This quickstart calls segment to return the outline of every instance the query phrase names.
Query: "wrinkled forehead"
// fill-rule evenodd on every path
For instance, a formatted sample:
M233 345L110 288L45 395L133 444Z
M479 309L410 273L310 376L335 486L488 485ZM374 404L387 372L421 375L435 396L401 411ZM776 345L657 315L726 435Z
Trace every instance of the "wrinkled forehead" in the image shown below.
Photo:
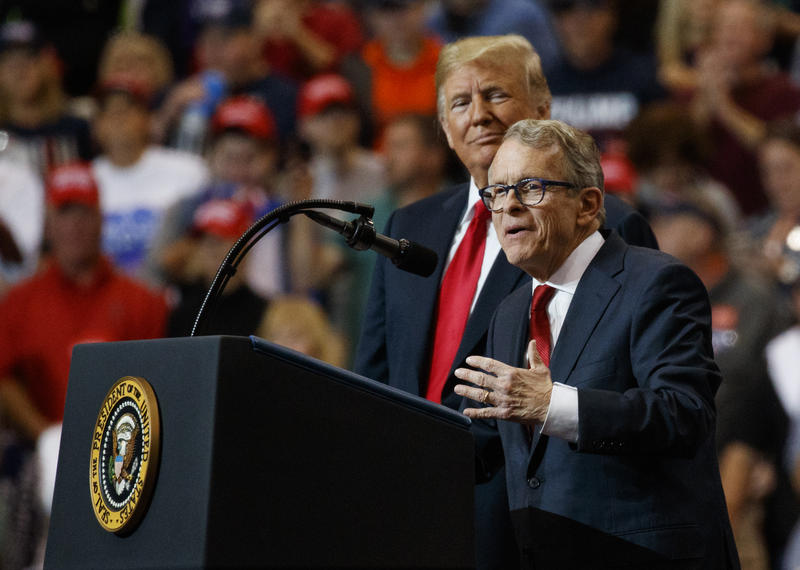
M448 97L458 91L467 89L473 86L484 88L492 86L499 86L524 90L527 89L525 68L518 62L497 60L493 58L483 57L465 63L452 70L446 78L443 84L444 92Z
M512 137L503 141L496 154L489 169L488 177L489 183L495 184L499 183L506 184L515 183L523 178L532 177L555 179L562 179L565 174L565 169L563 153L560 147L555 144L544 145L539 147L526 144L516 137Z

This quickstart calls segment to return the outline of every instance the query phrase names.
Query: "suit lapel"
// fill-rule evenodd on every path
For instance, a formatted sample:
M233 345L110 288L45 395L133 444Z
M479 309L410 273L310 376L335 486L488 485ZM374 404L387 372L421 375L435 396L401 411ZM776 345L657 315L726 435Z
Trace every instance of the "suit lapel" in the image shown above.
M550 369L553 381L568 383L567 380L581 354L611 301L618 292L620 285L614 278L623 268L623 261L626 245L616 233L603 231L605 242L582 276L570 305L555 346L551 354ZM538 428L534 430L529 459L533 458L537 447L545 444L547 439Z
M614 278L623 268L622 262L626 245L614 232L607 236L605 243L588 267L580 281L566 316L557 342L551 356L551 374L555 381L566 381L609 304L618 291L620 286L618 281Z

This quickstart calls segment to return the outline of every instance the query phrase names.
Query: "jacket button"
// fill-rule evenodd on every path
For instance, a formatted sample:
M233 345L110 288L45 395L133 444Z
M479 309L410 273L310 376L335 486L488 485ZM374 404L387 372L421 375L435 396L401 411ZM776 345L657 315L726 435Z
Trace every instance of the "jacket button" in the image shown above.
M537 477L532 477L527 480L529 487L530 487L534 489L538 488L540 486L541 482Z

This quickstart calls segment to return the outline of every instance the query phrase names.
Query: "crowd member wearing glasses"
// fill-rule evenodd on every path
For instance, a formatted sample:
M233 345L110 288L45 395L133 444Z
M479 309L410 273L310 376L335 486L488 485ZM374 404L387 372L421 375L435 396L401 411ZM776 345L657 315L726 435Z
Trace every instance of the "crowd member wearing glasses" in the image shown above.
M716 414L713 398L722 379L712 351L710 305L704 284L689 268L662 252L628 245L613 231L603 230L604 206L603 178L597 147L590 136L559 121L523 120L509 128L488 172L490 184L479 191L508 261L532 277L532 283L517 290L499 305L489 329L486 356L472 356L454 373L462 382L454 390L471 400L463 412L474 420L496 422L504 448L509 505L524 568L739 568L739 564L726 509L714 441Z
M548 119L551 97L538 56L528 41L517 35L466 38L445 46L439 56L436 77L438 117L449 144L468 171L472 180L400 209L392 214L384 232L392 237L412 239L437 251L439 261L434 274L427 278L405 273L379 259L375 270L355 362L356 372L457 410L462 399L452 391L457 379L452 374L470 354L483 354L490 319L497 305L515 289L530 282L528 275L508 263L478 196L478 188L486 185L488 168L507 128L520 119ZM476 494L476 567L514 569L518 558L509 521L499 439L491 433L480 439L496 452L497 459L478 466ZM616 198L607 202L609 224L628 241L655 247L655 239L643 218Z

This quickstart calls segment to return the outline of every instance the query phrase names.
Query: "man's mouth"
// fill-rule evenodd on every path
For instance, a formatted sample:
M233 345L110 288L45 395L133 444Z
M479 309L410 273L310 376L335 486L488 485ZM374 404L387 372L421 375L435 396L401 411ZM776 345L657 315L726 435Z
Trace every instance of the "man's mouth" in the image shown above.
M504 133L484 133L474 138L472 142L474 144L487 144L494 143L501 139Z

